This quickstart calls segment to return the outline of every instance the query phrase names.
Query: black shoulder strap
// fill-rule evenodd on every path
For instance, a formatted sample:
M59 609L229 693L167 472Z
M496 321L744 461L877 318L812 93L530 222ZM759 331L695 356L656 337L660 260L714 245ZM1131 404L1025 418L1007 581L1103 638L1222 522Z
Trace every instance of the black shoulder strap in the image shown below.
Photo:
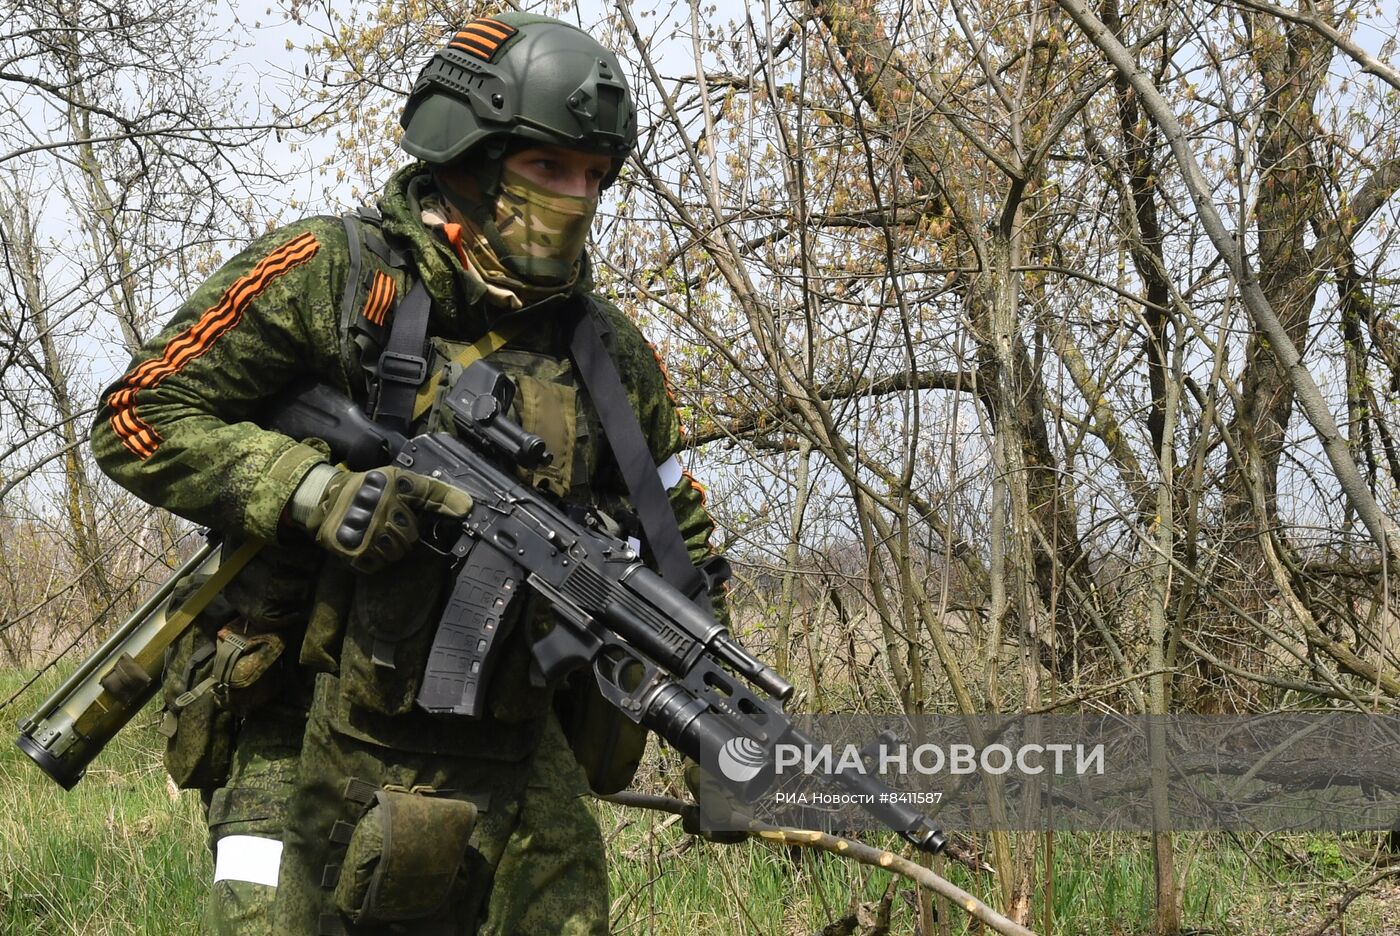
M571 353L582 380L598 414L609 446L626 485L632 505L637 511L642 530L662 576L707 611L711 607L705 576L692 564L672 508L640 425L621 381L620 375L605 346L598 316L592 304L585 300L585 309L574 331L571 343Z
M414 403L418 388L427 375L428 363L424 354L431 307L431 299L422 281L416 278L410 290L397 305L386 344L377 364L378 390L375 401L374 418L380 424L407 434L412 418Z
M342 216L347 235L349 267L342 297L341 326L347 341L358 343L370 386L370 409L379 423L401 432L408 432L417 390L428 370L424 352L432 302L422 281L413 276L406 255L388 245L381 233L383 217L376 207L364 205ZM384 323L393 298L393 291L375 293L374 314L368 319L371 296L366 293L363 307L360 303L366 250L384 266L408 273L411 285L403 299L394 304L392 319L386 330ZM383 271L370 279L384 279Z
M347 334L355 320L362 267L362 240L360 228L355 212L349 212L341 216L347 237L349 266L343 288L341 318L341 334Z

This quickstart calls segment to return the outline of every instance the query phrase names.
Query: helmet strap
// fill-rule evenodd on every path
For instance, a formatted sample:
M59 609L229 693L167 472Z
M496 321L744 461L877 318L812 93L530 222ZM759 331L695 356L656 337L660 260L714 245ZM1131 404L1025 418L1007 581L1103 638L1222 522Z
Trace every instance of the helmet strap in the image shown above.
M486 142L471 152L470 172L477 180L483 203L493 211L500 191L503 162L509 150L509 141L505 138L499 138Z
M526 280L530 278L529 271L520 267L500 231L496 221L496 207L500 195L504 159L512 149L510 138L499 138L486 143L473 152L471 171L478 183L478 187L483 197L477 213L468 216L476 223L497 258L511 274Z
M477 181L479 190L482 194L481 199L471 199L454 187L443 183L436 171L437 167L432 167L437 189L444 199L464 217L468 219L483 233L491 247L503 259L509 251L495 222L495 206L500 193L500 159L489 157L471 168L471 174Z
M452 168L464 170L476 181L480 199L470 199L453 186L445 184L439 170L448 167L432 164L428 165L437 190L458 212L484 229L488 223L494 228L494 211L499 194L503 160L507 149L505 141L491 141L478 148L471 154L474 158L453 164Z

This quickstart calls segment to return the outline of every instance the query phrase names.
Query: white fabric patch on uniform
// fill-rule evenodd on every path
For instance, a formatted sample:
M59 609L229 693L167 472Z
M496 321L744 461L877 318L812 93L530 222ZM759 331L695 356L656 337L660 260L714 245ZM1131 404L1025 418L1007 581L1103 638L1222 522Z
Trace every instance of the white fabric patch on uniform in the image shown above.
M247 882L277 887L283 843L275 839L245 835L232 835L220 839L216 844L215 882L226 880Z
M683 470L677 457L673 456L660 465L657 469L664 489L668 490L675 486L682 480Z

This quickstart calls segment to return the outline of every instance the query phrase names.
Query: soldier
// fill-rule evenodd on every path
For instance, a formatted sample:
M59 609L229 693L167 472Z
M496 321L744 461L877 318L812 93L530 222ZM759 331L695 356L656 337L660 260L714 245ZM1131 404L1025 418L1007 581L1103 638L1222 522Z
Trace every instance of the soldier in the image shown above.
M629 516L627 488L605 424L570 353L571 336L584 317L594 316L663 482L689 560L703 560L712 528L698 486L678 468L679 422L659 360L629 319L593 292L585 239L602 191L614 181L637 136L633 104L616 58L584 32L550 17L508 13L467 24L424 67L404 108L402 147L418 160L392 177L373 210L294 223L255 242L198 289L103 397L92 441L103 470L147 501L226 533L229 547L253 538L268 543L166 659L167 765L177 783L204 793L216 870L204 928L230 934L492 933L606 933L608 890L600 833L582 798L589 789L618 789L631 779L645 736L612 714L589 686L539 687L529 679L530 643L553 624L540 605L514 601L517 622L491 679L487 714L479 720L431 715L414 702L451 575L448 562L417 539L427 515L463 516L472 506L466 494L401 468L358 473L332 464L324 445L260 428L262 414L300 381L319 380L349 395L384 423L413 431L451 431L439 398L471 361L487 354L518 383L515 418L548 441L555 458L529 478L565 500L593 505L615 518Z

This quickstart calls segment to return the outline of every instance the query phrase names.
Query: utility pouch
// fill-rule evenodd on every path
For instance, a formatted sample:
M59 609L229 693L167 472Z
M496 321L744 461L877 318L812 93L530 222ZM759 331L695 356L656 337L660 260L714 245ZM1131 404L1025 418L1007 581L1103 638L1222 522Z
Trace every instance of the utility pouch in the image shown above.
M355 588L355 574L348 566L340 563L327 563L323 568L317 582L314 601L300 650L299 665L313 672L338 673L341 644Z
M420 545L401 561L380 572L355 577L343 644L340 653L340 672L345 700L352 704L381 715L400 715L412 711L441 607L440 595L448 577L444 561Z
M313 603L313 595L319 572L325 562L325 553L314 545L269 543L265 545L225 588L224 598L245 623L248 631L254 633L289 633L298 631L305 625Z
M214 671L210 676L217 681L211 688L217 704L238 714L244 714L271 699L282 685L273 670L281 660L286 644L279 634L241 634L227 626L219 632L216 646Z
M568 362L533 352L507 348L493 353L489 359L508 374L517 387L509 417L527 430L543 438L553 457L549 465L521 471L521 476L533 486L544 488L561 497L568 496L575 479L588 476L587 464L580 470L576 464L580 434L587 435L587 428L579 418L578 391L572 383L572 374ZM453 386L464 370L463 353L468 346L434 337L430 342L437 392L429 411L426 429L454 432L453 419L445 407L446 393L440 392Z
M544 439L553 457L548 465L535 467L530 473L530 483L535 487L547 489L557 496L566 497L571 489L576 433L576 390L571 386L522 374L514 377L518 393L519 421L522 426Z
M280 664L286 645L282 636L273 633L248 634L249 621L234 614L223 596L218 596L196 623L167 650L162 688L166 714L159 729L167 740L164 762L171 777L179 788L207 789L221 786L229 775L238 717L269 700L283 685Z
M231 711L217 705L213 693L208 691L191 695L194 688L200 685L212 674L217 647L216 639L200 620L177 640L167 652L162 690L165 704L165 716L159 730L166 738L164 764L174 783L181 789L208 789L222 786L229 776L236 730L236 715Z
M474 803L417 792L387 789L375 792L373 804L354 827L334 892L335 906L355 924L389 923L427 918L444 908L462 864L478 815Z

